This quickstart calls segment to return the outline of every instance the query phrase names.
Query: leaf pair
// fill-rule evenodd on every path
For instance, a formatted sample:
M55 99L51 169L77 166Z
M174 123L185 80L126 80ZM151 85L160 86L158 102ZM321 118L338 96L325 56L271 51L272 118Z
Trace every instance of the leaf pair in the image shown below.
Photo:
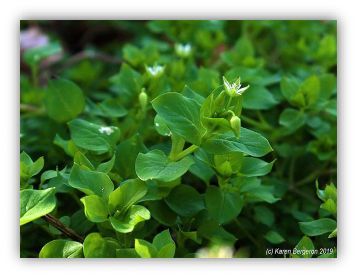
M135 239L135 250L138 255L142 258L173 258L175 254L176 247L175 243L171 237L169 230L165 230L155 236L152 243L145 240L139 239Z
M83 203L86 217L91 221L95 223L101 223L109 220L113 228L120 233L128 233L132 231L138 223L150 219L150 212L144 207L139 205L135 205L147 192L147 188L145 183L137 179L133 180L129 180L121 184L118 188L111 192L106 198L100 195L91 195L81 198L81 202Z
M31 177L32 177L38 174L42 169L44 165L44 161L43 157L38 158L35 162L31 159L31 158L26 152L22 152L20 155L20 183L21 189L27 188L31 185L28 184Z

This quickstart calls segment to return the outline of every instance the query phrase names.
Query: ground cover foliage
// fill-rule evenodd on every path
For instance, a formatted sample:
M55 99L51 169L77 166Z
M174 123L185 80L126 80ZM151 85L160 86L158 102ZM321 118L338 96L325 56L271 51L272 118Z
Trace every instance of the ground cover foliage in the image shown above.
M21 21L20 126L20 256L47 258L227 258L284 257L288 258L337 257L337 251L337 49L335 21L209 21Z

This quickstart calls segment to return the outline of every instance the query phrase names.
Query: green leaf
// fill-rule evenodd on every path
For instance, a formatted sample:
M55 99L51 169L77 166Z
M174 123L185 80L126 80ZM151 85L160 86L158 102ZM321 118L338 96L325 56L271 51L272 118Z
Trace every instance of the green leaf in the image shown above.
M332 74L327 73L320 76L319 75L320 83L320 94L319 96L320 100L328 100L336 91L336 82L337 84L336 76Z
M155 236L153 240L153 244L158 250L162 248L166 245L172 243L170 244L174 244L174 242L171 237L171 235L168 228Z
M136 67L140 65L145 59L145 56L143 52L139 48L134 46L135 45L127 44L123 47L123 58L127 61L132 65Z
M280 115L279 120L279 124L285 127L289 134L294 132L306 123L306 115L302 112L304 111L300 111L290 108L286 108Z
M156 115L154 119L155 128L158 133L163 136L170 136L172 134L165 121L165 120L158 115Z
M90 170L95 170L95 168L88 158L85 155L79 151L77 151L74 156L74 163L77 164L83 168Z
M309 237L305 236L304 236L294 248L293 253L291 256L293 258L311 258L315 249L314 245L312 241Z
M302 94L304 96L306 105L311 105L315 103L319 97L320 91L320 82L319 78L315 75L313 75L305 79L300 88L298 94Z
M120 118L125 116L129 113L128 112L123 106L120 101L120 99L114 98L109 98L111 99L107 99L100 103L96 106L94 106L93 113L94 114L102 117L109 118Z
M117 146L116 151L116 159L114 167L115 171L117 171L121 177L125 179L136 178L135 163L137 155L141 152L145 152L148 150L143 143L142 138L139 134L137 134L122 142Z
M288 101L292 100L295 95L296 95L298 90L299 90L300 84L300 83L296 78L292 77L283 77L280 84L282 94Z
M61 216L58 220L64 225L68 227L70 226L71 218L68 216ZM48 224L48 228L49 232L53 235L62 235L62 232L50 224Z
M36 66L43 60L51 56L61 53L62 49L61 45L57 42L52 42L45 45L33 48L30 48L25 51L24 55L24 59L27 64L32 67Z
M200 107L198 103L194 100L186 97L178 93L166 93L155 98L152 102L153 107L157 113L166 124L171 131L171 132L180 136L186 141L196 145L200 145L202 136L205 132L205 130L201 124L200 119Z
M24 152L23 151L20 155L20 181L21 189L26 189L24 188L28 187L28 182L30 178L38 174L42 169L44 165L44 158L42 157L39 158L34 162L28 154Z
M96 170L100 172L106 173L107 174L113 169L115 161L115 155L113 155L111 159L108 161L102 163L98 165Z
M336 186L332 183L327 185L326 186L323 191L319 189L318 184L316 184L316 191L317 195L321 200L325 202L326 201L329 199L332 199L336 204L337 200L337 191Z
M59 135L57 133L53 141L54 145L56 145L63 149L63 150L68 156L73 157L78 150L79 152L79 148L74 144L73 140L65 140Z
M137 224L139 223L150 219L150 211L144 207L139 205L133 205L122 215L117 216L119 217L111 217L109 218L112 226L117 232L123 233L127 233L132 232Z
M66 122L75 118L84 110L85 105L85 101L84 96L82 91L76 84L71 81L64 79L57 79L49 81L48 87L45 96L44 101L47 113L50 118L58 122Z
M44 185L40 185L42 186L40 187L44 189L50 187L54 187L58 193L68 193L73 190L68 184L69 174L66 168L65 168L60 171L59 170L53 171L55 172L55 176L54 177L50 179L48 183Z
M194 164L190 167L189 171L196 176L202 180L207 184L209 184L210 179L214 176L215 172L213 171L211 167L210 167L202 161L198 159L198 158L194 156L193 158L194 160Z
M98 154L102 154L108 152L112 152L114 149L116 144L120 137L120 131L118 127L112 126L103 126L79 119L75 119L68 123L69 128L71 133L71 137L73 141L77 146L86 150L97 152Z
M135 250L138 255L142 258L155 258L158 252L154 245L144 240L140 239L135 239Z
M87 196L80 199L84 206L84 209L86 217L92 222L96 223L100 223L106 221L108 216L108 209L105 201L100 197L96 195L89 195L91 196Z
M172 238L168 229L167 229L156 235L153 240L153 244L156 248L158 250L157 257L158 258L173 258L175 254L176 247L175 243Z
M193 241L198 244L201 244L203 239L198 236L198 232L197 231L193 231L187 232L181 231L181 234L187 239L189 239Z
M167 229L156 235L153 240L153 243L151 243L141 239L135 239L135 250L141 258L173 258L175 253L176 247L175 243L171 237L169 230Z
M128 65L123 63L120 70L119 74L116 75L111 78L110 81L113 84L112 89L119 94L125 105L127 103L131 103L134 99L140 92L142 87L143 80L140 74Z
M243 108L250 109L254 109L256 110L260 109L264 110L269 109L273 107L278 103L276 99L274 98L273 94L264 87L263 86L251 85L248 90L244 93Z
M181 185L176 187L171 191L169 195L165 200L165 201L170 208L179 215L186 217L191 217L193 216L205 208L202 196L191 186L185 185Z
M187 156L180 160L175 162L169 160L165 153L160 150L154 150L145 154L141 153L137 156L135 167L136 171L139 178L144 181L154 179L161 181L168 182L175 180L180 177L188 171L190 167L194 162L190 156Z
M306 79L301 83L296 79L292 77L286 77L282 78L281 83L281 89L283 96L287 99L289 103L295 106L302 107L309 106L315 103L319 97L320 91L320 80L316 75L312 75Z
M328 238L336 238L337 236L337 227L329 234Z
M208 220L201 224L198 229L198 233L200 237L203 237L207 239L213 243L220 244L225 244L234 245L234 244L237 240L236 236L226 231L217 221L213 220Z
M331 232L336 229L337 225L336 221L332 219L326 218L322 218L320 219L308 222L299 222L299 225L300 229L305 235L310 236L316 236Z
M257 222L265 224L265 225L270 227L274 223L275 219L274 213L268 208L264 206L255 206L254 209L254 217Z
M241 128L240 133L239 139L231 132L214 136L212 137L202 144L202 146L207 152L217 154L226 154L239 151L252 156L259 157L263 156L272 151L272 149L267 139L258 133L251 130L245 128Z
M191 88L187 86L186 85L181 93L184 96L189 99L193 99L194 100L200 105L204 102L205 98L196 92L191 89ZM207 85L207 80L202 81L202 80L198 82L200 82L206 85ZM208 90L206 91L202 91L205 92L209 92L212 90ZM200 67L199 72L203 69L201 68Z
M254 48L252 43L248 37L244 36L239 38L236 43L234 47L231 51L225 52L222 53L222 60L226 63L231 66L235 66L238 64L244 64L247 62L251 61L254 57Z
M106 238L104 238L98 233L90 233L85 239L83 245L83 249L84 257L87 258L115 258L116 256L116 250L119 246L118 245L114 240Z
M269 232L265 234L264 238L268 241L273 244L279 244L285 241L285 239L277 232L272 230L270 231Z
M117 249L116 252L116 257L119 258L139 258L139 257L134 248L128 248L124 249Z
M23 225L39 218L53 211L56 206L55 192L55 188L51 188L43 190L26 189L20 191L20 225Z
M275 160L269 163L266 162L260 159L249 157L244 157L243 160L242 165L239 172L242 175L248 177L263 176L269 173L271 170L275 161Z
M178 215L170 209L165 202L160 200L161 201L152 201L148 203L148 205L150 212L151 216L158 222L163 225L168 226L173 226L176 222Z
M71 171L69 179L69 185L74 188L78 189L88 195L97 195L106 199L113 190L114 188L113 182L112 182L107 174L101 172L93 171L83 168L76 164L74 164Z
M247 190L246 196L245 196L247 200L252 201L262 201L270 203L274 203L281 199L275 197L274 192L275 194L274 188L273 186L259 185L257 187L253 187L251 190ZM242 188L241 191L243 192Z
M157 258L174 258L175 251L176 247L175 244L167 244L167 245L160 249L157 255Z
M95 224L94 223L89 221L85 215L83 209L79 209L81 210L77 210L74 214L72 214L70 221L70 228L77 232L78 234L83 235L87 234Z
M334 200L330 199L326 200L323 204L322 203L320 207L330 213L334 215L337 213L337 205Z
M219 224L223 224L228 222L238 216L242 209L243 205L243 200L239 193L235 192L230 192L224 191L218 187L210 186L207 190L205 196L205 203L210 216L214 219L218 221Z
M135 204L141 199L145 196L148 190L146 183L138 179L132 179L124 182L120 184L120 186L110 193L109 198L109 202L108 202L111 213L117 210L120 212L127 210L130 207Z
M74 241L59 239L58 240L54 240L49 242L43 246L39 254L39 258L82 258L83 256L83 246L81 243Z
M220 82L220 76L218 71L214 69L208 68L200 67L198 71L198 77L191 85L193 90L200 93L200 94L195 93L195 98L200 101L199 102L199 103L203 103L204 99L205 98L200 95L206 96L215 89L215 88L219 86ZM184 95L189 96L190 91L185 91L188 92Z

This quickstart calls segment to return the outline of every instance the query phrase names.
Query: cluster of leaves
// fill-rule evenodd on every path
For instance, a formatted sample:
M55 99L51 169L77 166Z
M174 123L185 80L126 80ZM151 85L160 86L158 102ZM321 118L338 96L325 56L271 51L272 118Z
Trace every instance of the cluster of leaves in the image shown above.
M337 213L336 174L336 22L300 21L116 21L100 23L105 27L119 30L125 39L116 43L113 38L99 47L86 45L83 57L74 59L61 43L61 32L52 29L54 40L46 45L26 50L23 54L24 64L21 75L21 119L20 192L21 257L145 258L202 257L265 257L267 248L274 246L310 250L325 248L331 251L320 254L324 257L336 257ZM109 53L116 62L110 63L99 52ZM302 252L291 257L311 257L317 254ZM62 58L51 65L48 61L59 53ZM314 185L317 180L326 186L322 189ZM37 22L44 28L52 26L47 22ZM82 22L91 30L91 22ZM23 22L23 29L31 23Z

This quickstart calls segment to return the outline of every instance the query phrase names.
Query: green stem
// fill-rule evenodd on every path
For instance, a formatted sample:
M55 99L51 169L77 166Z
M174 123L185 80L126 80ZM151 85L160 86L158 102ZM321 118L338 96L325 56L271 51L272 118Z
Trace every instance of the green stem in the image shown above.
M241 115L242 120L251 125L259 129L264 130L271 130L271 127L261 122L259 122L246 116Z
M32 80L33 84L34 87L38 87L38 67L39 66L35 65L31 67Z
M181 137L174 134L172 134L171 139L172 143L171 150L169 155L169 159L175 161L173 160L177 160L176 158L178 154L179 154L182 152L185 142L185 140L181 138Z
M291 192L302 197L306 200L310 201L312 204L316 204L319 203L316 199L309 194L306 193L296 188L292 187L288 190Z
M245 235L246 233L246 235L251 242L258 248L260 248L260 246L259 242L255 240L254 236L253 236L242 226L238 220L239 219L235 219L234 221L238 227L238 228L242 230Z
M21 103L20 106L20 112L23 113L34 115L41 115L45 114L45 109L42 107L36 106L29 104L25 104Z
M315 181L319 176L331 174L335 174L337 172L336 169L330 169L332 170L325 171L317 170L313 172L304 178L295 183L295 186L302 186L308 183Z
M183 158L193 152L198 149L198 146L195 145L191 145L191 146L181 152L175 157L175 161L179 160Z
M226 107L227 109L228 110L229 110L231 102L233 98L234 97L230 96Z
M268 126L271 130L272 127L271 126L265 119L261 112L262 111L257 111L258 119L259 117L260 122L266 126L268 129Z

